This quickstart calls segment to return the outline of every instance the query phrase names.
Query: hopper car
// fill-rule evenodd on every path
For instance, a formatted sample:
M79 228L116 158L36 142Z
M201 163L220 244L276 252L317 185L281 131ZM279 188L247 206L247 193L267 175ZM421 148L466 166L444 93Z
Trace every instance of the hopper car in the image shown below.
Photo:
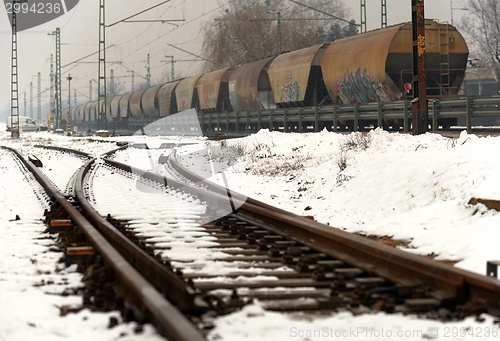
M101 99L101 106L106 105L106 122L98 119L98 101L78 105L70 110L72 125L77 126L79 131L96 130L98 126L119 132L136 131L140 126L191 108L195 108L199 116L217 113L251 111L287 108L325 107L350 103L386 102L413 97L412 91L405 90L405 84L412 84L413 75L412 60L412 24L408 22L319 45L284 53L245 64L182 79L110 98L105 103ZM426 19L426 63L427 97L432 98L457 96L464 78L468 55L468 49L464 38L454 26ZM235 121L227 130L245 131L245 122ZM456 123L456 118L441 119L439 126L447 127ZM378 126L376 121L359 121L360 126ZM383 124L399 127L399 123L395 120ZM210 129L202 125L201 130Z

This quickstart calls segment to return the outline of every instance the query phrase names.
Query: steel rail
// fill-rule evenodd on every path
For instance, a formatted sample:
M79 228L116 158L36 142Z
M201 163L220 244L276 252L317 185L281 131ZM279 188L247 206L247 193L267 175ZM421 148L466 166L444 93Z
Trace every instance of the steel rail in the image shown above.
M194 289L187 287L182 279L162 265L138 246L128 239L123 237L123 234L113 225L99 214L88 201L84 193L84 179L85 175L90 169L95 160L91 160L84 165L84 172L81 172L77 180L75 192L81 207L89 219L114 247L119 250L132 265L137 270L146 278L171 302L180 310L184 312L196 313L205 312L208 308L205 302L198 298L198 294ZM132 172L130 166L111 160L105 160L108 164L126 171Z
M474 302L478 307L489 308L493 314L500 315L500 281L493 278L484 276L464 270L420 256L411 254L340 230L282 210L248 197L245 203L234 212L236 216L250 223L261 225L279 234L302 243L336 258L387 278L403 286L423 284L433 289L433 296L447 302ZM177 160L174 153L171 159L173 168L193 182L201 184L212 192L224 195L227 189L213 183L189 171ZM239 194L231 191L232 195L237 198L244 197Z
M130 289L130 291L139 302L146 308L153 323L160 334L166 337L170 340L189 341L201 341L205 339L195 326L153 287L104 237L58 190L42 172L29 162L16 150L12 148L4 147L14 153L33 174L47 192L49 196L59 203L68 214L75 225L84 232L89 241L93 246L102 256L115 272L121 284ZM77 183L82 183L84 175L83 168L79 173Z

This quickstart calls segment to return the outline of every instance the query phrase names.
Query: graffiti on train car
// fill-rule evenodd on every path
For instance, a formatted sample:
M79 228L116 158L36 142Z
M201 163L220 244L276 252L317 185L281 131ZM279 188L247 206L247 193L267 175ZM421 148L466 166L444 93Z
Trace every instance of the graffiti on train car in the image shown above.
M299 101L299 86L297 82L298 81L294 81L292 82L285 86L285 85L282 86L281 97L281 102L294 102ZM302 98L304 97L303 95Z
M335 90L336 90L339 101L344 104L353 103L375 102L396 100L398 99L386 85L379 81L373 81L370 79L369 72L365 69L363 70L359 69L355 72L351 72L347 71L344 75L344 77L339 77Z

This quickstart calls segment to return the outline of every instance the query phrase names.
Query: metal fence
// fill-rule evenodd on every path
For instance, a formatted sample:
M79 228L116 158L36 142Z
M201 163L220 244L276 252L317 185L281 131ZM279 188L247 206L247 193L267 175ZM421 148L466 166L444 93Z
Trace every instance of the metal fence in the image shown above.
M348 130L355 131L367 128L381 127L408 132L411 128L411 101L406 100L392 102L364 103L328 106L322 107L278 109L269 110L228 112L220 113L199 114L199 120L203 131L209 133L214 132L225 133L248 134L264 128L289 132L316 132L325 128L332 131ZM477 97L470 96L466 97L429 99L429 116L430 128L434 131L440 129L446 130L460 122L470 132L473 126L479 122L478 118L490 118L490 122L494 124L496 120L500 121L500 97Z

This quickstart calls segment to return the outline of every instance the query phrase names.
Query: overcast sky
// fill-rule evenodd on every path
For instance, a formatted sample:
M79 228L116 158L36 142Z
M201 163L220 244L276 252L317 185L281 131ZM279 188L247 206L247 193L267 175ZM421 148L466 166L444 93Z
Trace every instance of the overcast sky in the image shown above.
M178 27L171 24L151 23L121 23L106 29L106 46L115 45L107 50L106 57L108 61L124 61L120 64L108 65L107 70L113 69L115 74L115 82L121 82L129 92L131 88L131 70L136 71L135 80L136 84L143 81L146 74L146 55L150 53L152 81L159 79L162 73L170 70L171 65L167 60L166 55L173 55L175 61L175 73L185 76L197 74L201 63L188 61L196 58L166 44L170 44L199 55L201 48L201 39L199 33L202 23L220 14L219 3L226 3L230 0L172 0L131 20L146 20L155 19L174 20ZM42 91L49 87L50 55L55 53L55 37L47 35L57 27L61 27L61 65L66 65L98 50L98 14L99 0L81 0L72 11L46 24L18 33L18 51L19 97L20 115L24 114L24 91L28 96L27 111L29 117L30 82L33 82L33 112L36 117L37 72L41 72L42 81L41 85ZM11 82L11 28L5 10L0 13L0 93L0 114L10 112ZM79 103L88 100L89 92L89 81L97 78L97 54L77 64L72 64L62 69L63 107L67 104L68 92L67 75L72 74L71 93L72 99L76 88ZM106 24L111 24L147 8L163 2L165 0L106 0ZM411 0L387 0L388 25L411 20ZM427 0L425 9L426 17L450 22L451 12L450 0ZM367 0L367 21L368 29L379 28L381 23L381 0ZM350 18L360 22L360 0L343 0L351 9ZM453 10L455 25L465 11ZM48 90L42 97L42 103L49 101ZM459 7L458 2L466 0L456 0L452 7ZM94 91L98 84L93 83ZM42 118L47 114L42 112Z

